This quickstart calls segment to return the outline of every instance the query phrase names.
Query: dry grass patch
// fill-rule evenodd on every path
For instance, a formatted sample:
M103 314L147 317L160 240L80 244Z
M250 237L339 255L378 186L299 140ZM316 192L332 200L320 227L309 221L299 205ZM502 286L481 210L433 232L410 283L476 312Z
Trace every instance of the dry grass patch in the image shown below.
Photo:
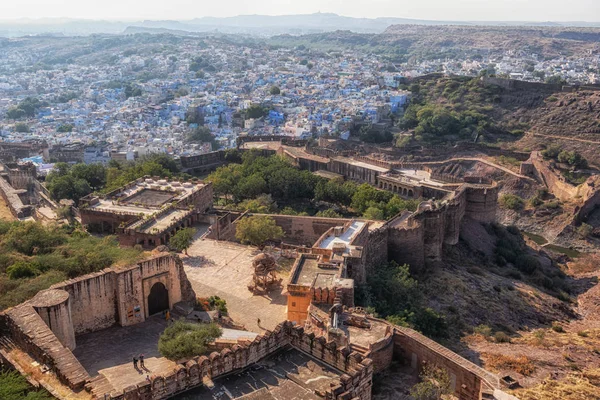
M575 274L580 274L591 273L600 270L600 253L589 253L578 258L574 261L568 263L569 271Z
M564 379L560 381L552 380L547 380L535 387L528 389L516 391L514 394L521 400L585 400L600 399L600 368L596 368L587 371L575 373L571 373Z
M485 367L496 371L505 370L512 370L524 376L530 376L535 372L536 368L533 362L527 356L517 356L517 357L495 353L483 353L482 355L485 361Z
M557 332L551 329L538 329L519 338L513 339L513 343L542 347L556 347L575 346L584 348L591 351L600 348L600 329L592 329L575 332L564 331L566 332Z

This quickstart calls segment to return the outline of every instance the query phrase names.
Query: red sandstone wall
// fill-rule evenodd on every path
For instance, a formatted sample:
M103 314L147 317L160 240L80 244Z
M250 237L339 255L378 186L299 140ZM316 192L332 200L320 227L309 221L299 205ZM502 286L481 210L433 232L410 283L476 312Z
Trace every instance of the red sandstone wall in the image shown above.
M409 264L411 272L415 273L421 271L425 264L424 254L423 233L422 225L418 224L411 229L400 229L390 228L389 233L389 242L388 246L389 258L401 264Z
M9 310L0 316L4 321L12 340L21 348L37 360L49 366L63 383L75 390L82 389L85 383L90 377L87 372L71 352L61 344L59 340L32 307L26 304L22 304Z
M371 360L365 359L359 354L351 351L347 348L337 348L334 342L326 343L324 338L316 338L311 334L305 334L303 328L294 326L289 322L284 322L276 327L272 332L267 331L264 335L258 337L248 345L235 345L229 349L225 349L220 352L214 352L207 356L196 357L184 364L180 364L172 371L162 376L152 377L150 382L146 382L126 388L124 393L115 393L111 395L110 399L165 399L175 394L192 388L201 384L204 377L214 379L232 372L239 371L253 364L277 350L290 344L294 347L309 354L344 373L340 378L340 382L325 393L325 400L344 400L348 399L371 400L373 366Z
M349 219L323 218L297 216L279 215L269 215L275 220L276 224L282 228L285 233L284 242L292 244L311 246L329 229L336 226L341 226L350 221Z
M465 216L481 222L491 222L495 221L497 207L498 193L498 187L486 188L466 187L466 203Z
M76 335L106 328L115 324L117 319L115 290L116 290L114 273L106 270L101 272L85 275L75 279L65 281L52 286L52 288L65 290L69 293L72 318L74 330Z
M495 388L499 388L499 381L497 376L491 374L428 338L408 328L394 327L394 351L395 355L413 368L417 372L425 362L441 367L448 371L457 397L462 400L479 400L482 389L489 384Z

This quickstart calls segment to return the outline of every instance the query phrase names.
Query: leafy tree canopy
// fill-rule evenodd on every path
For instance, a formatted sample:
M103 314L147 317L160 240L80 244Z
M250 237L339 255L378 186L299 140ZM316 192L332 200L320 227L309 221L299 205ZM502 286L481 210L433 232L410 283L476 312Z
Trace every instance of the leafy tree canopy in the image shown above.
M222 335L222 330L215 324L200 324L189 322L181 319L166 328L159 338L158 349L162 356L175 361L204 354L207 350L207 345Z
M193 241L194 236L196 233L196 229L192 228L184 228L171 237L169 244L170 246L178 251L183 251L187 255L187 250L191 245Z
M29 384L25 378L15 371L8 371L0 371L0 398L4 400L51 400L52 396L44 390L37 391Z
M281 227L277 226L274 219L268 216L252 216L239 220L236 229L236 238L244 244L249 244L257 246L262 246L267 240L276 240L281 239L284 235L283 229Z
M200 126L190 133L187 138L188 142L205 143L210 143L212 150L217 150L218 148L215 137L213 136L208 127L204 126Z

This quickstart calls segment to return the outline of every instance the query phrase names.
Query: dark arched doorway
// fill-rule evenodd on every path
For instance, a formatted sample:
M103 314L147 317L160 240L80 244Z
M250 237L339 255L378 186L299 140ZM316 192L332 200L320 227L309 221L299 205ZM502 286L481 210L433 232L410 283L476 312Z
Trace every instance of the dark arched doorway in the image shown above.
M149 315L153 315L169 309L169 302L168 291L162 282L156 282L152 287L149 294L148 299L148 309Z

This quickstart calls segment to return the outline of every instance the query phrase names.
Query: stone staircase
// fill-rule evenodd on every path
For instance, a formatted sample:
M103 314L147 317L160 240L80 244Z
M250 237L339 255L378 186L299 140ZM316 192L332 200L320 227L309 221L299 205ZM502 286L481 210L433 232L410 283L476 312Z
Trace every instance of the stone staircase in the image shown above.
M85 386L85 390L92 395L94 399L104 399L106 395L110 395L115 389L110 383L106 377L102 375L98 375L87 382Z

